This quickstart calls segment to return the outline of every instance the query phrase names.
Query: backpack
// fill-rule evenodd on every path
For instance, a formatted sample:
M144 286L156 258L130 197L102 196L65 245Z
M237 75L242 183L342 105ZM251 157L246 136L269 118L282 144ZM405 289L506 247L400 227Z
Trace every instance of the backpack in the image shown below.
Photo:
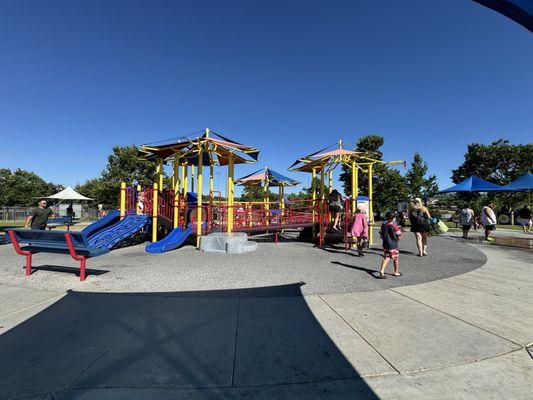
M415 217L418 224L422 226L428 225L428 220L426 214L421 210L414 210L413 213Z

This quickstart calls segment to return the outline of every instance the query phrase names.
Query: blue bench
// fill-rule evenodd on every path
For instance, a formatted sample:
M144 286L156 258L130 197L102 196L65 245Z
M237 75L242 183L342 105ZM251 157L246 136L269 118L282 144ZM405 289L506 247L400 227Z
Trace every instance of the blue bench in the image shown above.
M19 229L9 229L7 232L15 250L18 254L26 256L26 275L30 275L32 268L32 255L36 253L50 253L69 254L75 260L80 262L80 281L85 280L86 274L86 259L99 256L108 252L108 249L97 248L89 247L86 235L81 232L63 232L39 230Z

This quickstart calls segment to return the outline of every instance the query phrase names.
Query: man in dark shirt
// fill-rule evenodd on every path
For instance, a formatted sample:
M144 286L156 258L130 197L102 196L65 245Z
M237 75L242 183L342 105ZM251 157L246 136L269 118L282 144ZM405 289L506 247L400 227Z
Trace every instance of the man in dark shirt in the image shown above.
M518 221L521 226L522 226L523 230L524 233L529 232L531 231L532 223L532 218L533 214L531 210L527 204L526 204L519 210L518 215L519 216Z
M26 219L25 228L29 228L31 223L31 229L38 230L45 230L49 216L55 217L55 216L52 210L46 207L47 203L46 200L43 199L38 202L38 207L34 209Z

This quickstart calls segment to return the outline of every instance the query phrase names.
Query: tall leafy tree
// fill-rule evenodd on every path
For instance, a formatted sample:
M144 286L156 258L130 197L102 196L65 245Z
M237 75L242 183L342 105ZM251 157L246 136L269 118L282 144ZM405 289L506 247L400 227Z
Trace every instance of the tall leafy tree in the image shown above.
M92 198L99 203L103 203L106 207L113 208L118 207L120 186L121 182L125 182L129 185L135 184L139 184L143 187L151 186L156 180L157 176L155 163L147 160L137 158L138 150L137 146L115 146L108 158L108 162L100 177L89 180L83 184L75 188L82 194Z
M436 182L436 175L431 175L426 178L428 167L427 163L425 162L420 154L416 152L413 157L413 160L410 168L405 176L407 189L409 193L414 197L418 197L422 198L425 194L432 194L438 192L438 186Z
M20 169L13 171L9 169L0 169L0 205L7 206L29 206L35 204L39 197L44 197L55 193L62 186L47 182L33 172Z
M384 138L379 135L370 134L361 137L356 144L356 150L362 152L366 153L367 156L379 160L383 160L383 155L381 149L384 143ZM346 195L350 195L352 190L351 177L351 168L343 164L339 178L343 185L344 191ZM359 193L362 195L368 195L368 175L363 173L359 173ZM381 164L376 164L374 167L374 175L380 175L388 168Z
M241 200L243 201L250 202L262 201L264 196L264 191L262 187L258 186L245 185L243 188L241 196Z
M452 170L452 182L457 183L472 175L496 184L503 185L508 183L516 179L533 168L533 143L513 145L507 140L503 139L499 139L487 145L476 143L469 144L465 154L463 163L456 169Z
M374 208L381 210L395 209L398 202L405 201L407 195L407 191L404 178L399 171L380 163L375 163L373 169L373 192ZM381 148L384 143L384 138L379 135L367 135L360 138L356 145L356 150L366 153L367 156L379 160L383 160L383 155ZM339 178L343 185L344 191L347 195L351 195L351 167L343 165L341 173ZM359 195L368 195L368 174L359 172Z

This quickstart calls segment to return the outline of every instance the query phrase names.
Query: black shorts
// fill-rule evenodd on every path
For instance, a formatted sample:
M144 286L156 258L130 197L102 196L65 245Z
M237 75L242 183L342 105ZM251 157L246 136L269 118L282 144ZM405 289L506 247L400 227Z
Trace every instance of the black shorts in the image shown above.
M462 230L467 231L469 231L471 229L472 225L462 225Z
M494 225L486 225L484 226L485 230L490 231L492 231L496 229L496 226Z
M330 212L341 212L343 211L342 207L341 207L337 205L330 205L329 208Z

